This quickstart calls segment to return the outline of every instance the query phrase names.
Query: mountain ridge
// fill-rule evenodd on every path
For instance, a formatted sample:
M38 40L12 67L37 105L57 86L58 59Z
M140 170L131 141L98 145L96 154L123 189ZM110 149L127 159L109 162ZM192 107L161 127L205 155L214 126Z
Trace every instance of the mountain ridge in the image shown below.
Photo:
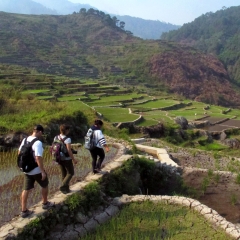
M0 3L0 10L2 11L15 13L28 14L45 14L64 15L71 14L74 12L78 13L82 7L88 10L92 8L96 10L98 9L88 4L73 3L66 0L53 0L49 1L43 0L22 0L21 2L17 0L2 0L2 3ZM160 39L161 34L164 32L179 28L180 26L169 23L161 22L159 21L149 20L128 16L122 16L108 13L112 16L116 16L120 21L124 21L126 30L131 31L135 36L140 37L144 39Z
M133 36L122 28L117 26L115 19L108 14L90 8L88 11L84 10L70 15L29 15L13 14L0 12L0 64L19 65L25 67L30 67L42 73L71 77L89 79L106 79L113 83L120 83L125 79L136 84L156 85L155 90L161 91L165 89L173 93L187 97L193 100L199 100L211 104L221 104L225 106L240 106L240 95L231 84L226 70L220 61L213 56L205 54L191 47L186 47L176 43L159 40L144 40Z

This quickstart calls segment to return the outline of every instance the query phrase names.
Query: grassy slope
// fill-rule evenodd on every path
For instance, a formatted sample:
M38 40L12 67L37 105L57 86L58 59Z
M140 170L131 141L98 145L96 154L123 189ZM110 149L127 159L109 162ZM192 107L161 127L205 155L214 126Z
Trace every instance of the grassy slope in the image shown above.
M138 203L132 203L124 207L122 211L115 217L111 219L109 223L97 228L96 232L92 233L85 237L81 238L85 240L96 239L100 240L105 239L113 240L118 239L137 239L141 240L150 239L189 240L194 234L194 239L214 239L218 240L233 239L224 232L225 231L213 227L200 215L181 206L167 205L160 203L154 203L150 202Z

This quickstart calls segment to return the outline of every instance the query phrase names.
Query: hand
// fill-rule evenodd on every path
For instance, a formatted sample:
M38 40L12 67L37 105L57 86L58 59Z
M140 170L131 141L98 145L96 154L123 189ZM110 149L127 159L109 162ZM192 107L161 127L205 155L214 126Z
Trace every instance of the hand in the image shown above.
M108 146L106 147L105 148L106 152L109 152L110 150Z
M45 180L47 176L45 171L43 171L42 173L41 171L42 177L41 181L42 179L42 181Z
M73 162L75 164L79 163L78 162L78 161L74 159Z

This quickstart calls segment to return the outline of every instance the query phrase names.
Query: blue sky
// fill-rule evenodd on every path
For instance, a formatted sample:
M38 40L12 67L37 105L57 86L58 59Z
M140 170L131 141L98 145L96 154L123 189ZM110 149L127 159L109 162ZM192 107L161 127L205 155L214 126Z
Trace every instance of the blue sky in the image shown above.
M118 15L129 15L135 17L139 17L145 19L153 20L157 20L167 22L178 25L181 25L192 21L196 18L208 12L215 12L223 7L240 6L240 0L68 0L71 2L76 3L89 4L99 9L100 10Z

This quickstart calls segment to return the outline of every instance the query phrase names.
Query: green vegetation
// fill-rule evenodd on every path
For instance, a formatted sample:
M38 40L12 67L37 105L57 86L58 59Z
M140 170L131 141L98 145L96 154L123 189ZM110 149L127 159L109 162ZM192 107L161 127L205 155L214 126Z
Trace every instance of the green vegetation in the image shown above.
M186 240L190 240L194 234L194 239L210 239L208 238L219 240L232 239L222 230L216 229L208 223L207 225L204 217L197 213L182 206L172 205L167 205L163 203L154 203L149 201L138 203L132 203L126 206L124 206L120 213L106 224L97 228L95 232L80 239L88 240L97 239L102 240L106 239L113 240L118 239L122 240L129 239L140 239L138 240L153 239Z
M136 108L137 107L141 108L145 109L144 108L148 109L148 108L152 109L153 108L158 108L158 109L174 105L178 103L178 102L171 99L160 99L162 100L151 101L147 102L147 103L129 106L130 107Z
M54 97L63 100L73 100L62 98L60 91L71 95L85 87L86 92L93 93L95 87L100 84L98 91L104 93L114 93L134 91L139 87L145 87L156 92L158 96L164 97L171 92L194 99L191 93L181 89L174 86L179 74L174 74L169 81L162 68L160 72L156 63L158 58L167 58L169 63L159 64L171 69L172 59L178 59L182 54L186 55L186 66L181 71L180 75L185 75L190 84L195 76L187 73L188 63L203 56L202 52L181 46L175 43L157 40L145 40L135 37L128 31L124 31L124 26L119 23L116 18L97 10L91 9L87 11L82 11L64 16L54 15L28 15L0 13L1 29L0 50L1 54L0 59L4 66L0 66L0 80L5 82L4 84L21 84L25 90L34 89L43 90L32 94L44 94L45 89L49 87L52 92L47 97L37 96L41 99ZM212 103L235 104L235 101L225 101L226 94L218 93L212 98L202 98ZM199 63L196 70L203 67L204 71L211 71L214 76L213 85L218 84L219 74L215 74L210 65L206 66L206 61ZM159 108L161 104L151 102L143 108ZM58 78L58 86L54 83L53 75ZM35 76L27 79L26 74L31 74ZM21 67L30 69L21 70ZM10 29L17 29L20 31L14 31ZM121 86L128 87L123 90ZM217 86L211 91L217 90ZM117 102L122 100L112 100Z
M100 185L99 185L95 182L91 182L93 183L89 183L81 192L69 196L65 202L68 207L69 207L70 211L77 211L81 210L82 213L87 214L90 210L94 210L104 203L104 202L101 196L101 190Z
M93 111L82 103L74 104L69 105L65 103L51 102L38 100L33 98L32 100L26 99L19 91L14 88L9 88L7 89L2 89L0 101L0 107L1 117L0 122L1 132L8 132L11 130L17 131L22 130L29 130L37 123L41 124L46 125L54 121L68 117L75 117L79 116L79 118L83 123L87 123L85 116L88 116L89 120L94 119L94 115ZM82 112L84 108L84 117Z

